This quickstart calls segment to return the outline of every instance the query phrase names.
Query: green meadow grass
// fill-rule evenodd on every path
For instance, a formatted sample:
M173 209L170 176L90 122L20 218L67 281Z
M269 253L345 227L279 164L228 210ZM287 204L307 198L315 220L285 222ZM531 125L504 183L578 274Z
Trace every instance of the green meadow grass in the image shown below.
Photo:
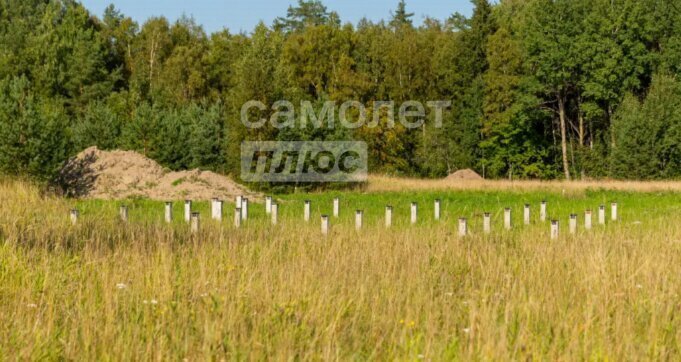
M592 210L594 227L598 225L598 205L606 205L606 223L610 224L611 202L618 202L618 223L641 225L645 222L660 218L681 215L680 195L672 192L650 193L592 190L567 194L553 191L535 192L501 191L437 191L364 193L358 192L338 192L303 194L273 195L274 200L279 204L279 220L300 221L303 227L303 207L305 200L311 200L311 225L319 225L321 215L332 215L333 198L339 197L340 203L340 217L331 219L332 226L353 226L355 221L355 210L364 210L364 226L382 226L385 218L385 207L390 204L393 208L393 226L398 227L410 227L410 204L415 201L418 205L418 222L415 228L438 224L450 224L454 227L460 217L467 218L471 232L482 228L482 219L485 212L491 213L493 229L502 229L504 207L512 208L512 223L515 229L535 229L543 224L539 222L539 206L544 199L547 203L547 229L549 220L557 220L566 228L570 213L577 213L579 227L583 224L585 210ZM130 222L162 223L164 215L164 202L141 199L132 199L120 201L89 200L71 202L73 207L79 209L85 218L117 218L120 206L125 205L129 208ZM250 201L249 206L249 220L251 224L262 225L269 223L270 218L265 212L263 202ZM211 219L209 201L193 201L191 210L199 212L203 221ZM234 200L224 200L223 213L223 224L231 226L235 207ZM173 201L173 217L176 224L183 224L184 200ZM529 227L523 225L523 210L525 203L531 206L531 223ZM441 200L441 221L434 220L434 203L436 199Z

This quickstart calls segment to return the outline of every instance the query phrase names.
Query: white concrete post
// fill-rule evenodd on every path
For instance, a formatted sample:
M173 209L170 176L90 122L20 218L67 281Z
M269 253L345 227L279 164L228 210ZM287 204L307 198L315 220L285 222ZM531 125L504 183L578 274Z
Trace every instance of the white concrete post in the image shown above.
M434 219L436 220L440 220L441 214L441 201L440 199L436 199L434 203Z
M617 202L613 202L612 204L611 202L611 220L613 221L617 221L618 219L618 206Z
M241 209L239 208L235 208L234 219L234 225L237 229L241 227Z
M386 206L385 213L385 225L388 229L389 228L392 226L392 214L393 210L392 206Z
M213 219L218 221L222 221L223 207L223 201L221 200L216 199L214 202L214 210Z
M326 215L322 215L321 218L321 231L322 235L328 235L329 229L329 217Z
M529 204L525 204L524 208L524 212L523 217L525 226L530 224L530 206Z
M487 212L485 212L483 218L483 230L485 234L487 234L491 233L491 214Z
M166 224L167 223L171 223L173 218L172 209L172 202L166 202L165 205L165 211L164 216Z
M338 216L339 218L340 206L340 202L338 197L337 197L333 199L333 216L337 218Z
M184 209L184 216L185 222L189 223L190 221L192 211L192 201L190 200L185 200Z
M128 207L124 205L122 206L120 206L120 208L119 212L121 221L126 222L128 221Z
M363 211L361 210L356 210L355 226L357 231L361 230L363 226Z
M599 214L598 216L600 226L605 224L605 207L604 205L600 205L599 208Z
M243 198L240 194L239 196L236 196L235 205L236 208L241 208L242 206L242 202Z
M551 239L553 240L558 239L559 233L559 221L555 220L552 220L551 223Z
M465 237L467 234L467 219L465 218L459 218L459 222L458 233L460 237Z
M212 198L211 201L211 218L214 220L218 219L217 218L217 204L216 206L218 199L216 198Z
M416 224L417 222L418 206L416 202L412 202L411 205L411 220L410 218L411 224Z
M277 204L273 202L271 206L271 221L272 225L277 225L278 219L278 204Z
M191 232L194 233L198 233L200 225L200 214L195 212L191 214Z
M509 230L512 228L511 215L511 208L505 208L504 211L504 225L505 229Z
M70 210L70 220L73 225L76 225L78 221L79 215L79 211L75 209L71 209L73 210Z
M307 223L310 219L311 210L311 201L309 200L305 200L304 207L304 219Z
M586 230L590 230L592 227L592 210L589 209L585 211L585 215L584 226Z
M544 199L541 203L540 208L540 220L541 222L545 222L546 221L547 213L547 203Z
M268 215L271 213L272 197L270 196L266 196L265 201L265 210Z
M242 216L242 220L245 221L248 219L249 209L248 211L249 204L249 200L246 198L242 198L241 205Z
M577 215L575 214L571 214L569 220L569 230L570 234L575 234L577 230Z

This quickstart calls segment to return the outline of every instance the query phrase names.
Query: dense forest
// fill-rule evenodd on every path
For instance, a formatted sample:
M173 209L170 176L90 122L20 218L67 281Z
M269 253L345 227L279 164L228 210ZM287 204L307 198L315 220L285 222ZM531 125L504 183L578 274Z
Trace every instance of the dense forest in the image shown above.
M681 0L503 0L493 4L485 0L474 0L474 14L430 14L446 21L427 18L418 27L404 0L385 14L386 21L347 24L318 0L300 0L272 24L261 23L249 33L233 34L226 30L208 35L192 18L184 17L173 23L159 16L138 24L111 6L99 17L74 0L0 0L0 172L46 180L53 178L64 161L87 147L138 150L171 169L200 167L238 176L240 141L245 140L363 140L369 144L370 172L438 178L459 169L472 168L489 178L613 178L656 179L681 177L681 14ZM310 101L318 113L326 101L357 100L370 106L374 101L451 100L442 126L409 129L400 126L347 129L303 127L246 129L239 118L242 105L252 99L271 105L277 100ZM375 115L383 122L386 114Z

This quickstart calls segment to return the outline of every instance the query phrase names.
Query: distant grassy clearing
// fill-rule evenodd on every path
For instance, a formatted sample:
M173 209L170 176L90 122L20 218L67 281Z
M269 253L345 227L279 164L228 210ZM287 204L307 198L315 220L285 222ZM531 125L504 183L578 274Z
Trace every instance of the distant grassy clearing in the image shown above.
M348 193L281 196L280 225L271 228L261 205L251 204L251 218L240 231L232 229L232 208L228 206L222 226L208 220L208 203L197 204L204 220L202 232L193 239L181 218L181 202L176 203L173 226L163 224L163 202L129 201L131 222L125 226L117 220L119 202L44 200L31 186L11 183L0 185L0 195L6 202L0 218L0 357L27 359L206 359L211 357L237 359L540 359L678 359L681 322L676 316L681 305L681 210L677 204L678 194L592 191L563 196L561 192L490 192ZM549 242L548 223L537 222L538 204L544 197L549 203L549 215L566 223L570 212L580 212L580 233L575 237L567 235L565 226L560 240ZM581 230L583 209L616 200L620 203L620 222L599 227L595 213L593 231ZM493 211L494 234L481 236L479 225L471 225L472 236L462 239L456 236L455 221L460 215L481 221L480 212ZM324 240L319 233L319 214L331 212L332 198L341 196L341 219L332 219L332 234ZM501 229L501 208L513 206L515 230L508 234ZM387 231L382 225L384 204L393 204L395 227ZM421 220L414 228L408 225L410 201L419 201ZM366 229L357 234L352 227L356 208L365 209ZM81 222L75 227L68 224L67 210L75 204L82 210ZM432 202L437 196L443 200L443 221L432 221ZM304 199L313 200L313 218L308 226L301 220ZM533 226L521 226L523 203L533 205Z

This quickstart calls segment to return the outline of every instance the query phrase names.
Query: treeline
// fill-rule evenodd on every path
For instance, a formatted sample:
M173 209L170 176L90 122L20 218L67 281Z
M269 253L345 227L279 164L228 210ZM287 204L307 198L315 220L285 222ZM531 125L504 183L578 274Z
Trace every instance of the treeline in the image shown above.
M369 145L371 171L401 175L439 177L458 169L472 168L490 178L557 178L604 177L648 179L681 177L681 81L681 0L505 0L493 5L486 0L474 0L475 10L470 18L455 13L442 22L429 17L416 27L404 1L397 4L386 22L347 24L317 0L301 0L272 25L260 24L249 34L233 34L225 30L209 35L189 17L172 23L160 16L139 25L110 6L100 19L73 0L0 0L0 171L50 180L65 160L86 147L136 149L172 169L198 167L238 175L241 140L365 140ZM451 101L441 128L434 127L431 115L423 128L385 127L361 127L357 129L300 127L247 129L240 122L241 105L254 99L269 106L282 99L297 105L310 100L318 113L327 101L357 100L365 104L371 114L373 101ZM375 116L387 124L387 112Z

